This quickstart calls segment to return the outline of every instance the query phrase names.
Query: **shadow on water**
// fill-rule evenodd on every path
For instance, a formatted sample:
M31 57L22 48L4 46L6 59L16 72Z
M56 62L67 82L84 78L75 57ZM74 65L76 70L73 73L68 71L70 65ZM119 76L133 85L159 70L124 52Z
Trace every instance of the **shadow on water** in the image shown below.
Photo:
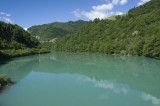
M23 79L30 73L34 71L35 72L41 72L57 74L62 74L66 73L73 74L79 74L84 75L88 77L97 81L100 81L105 80L114 83L118 83L125 84L129 85L132 89L138 90L152 95L158 98L160 98L160 92L159 94L160 84L159 85L160 77L160 61L158 60L148 58L144 57L139 57L115 56L97 53L79 53L53 52L49 54L35 55L33 56L16 58L0 66L0 73L4 73L6 74L14 80L12 81L19 81Z
M8 91L5 89L9 89L11 85L14 85L18 82L11 82L10 84L0 88L0 94L3 92ZM0 106L1 106L1 105L0 104Z
M9 58L4 59L0 58L0 66L8 63L8 62L12 60L13 59L7 59Z

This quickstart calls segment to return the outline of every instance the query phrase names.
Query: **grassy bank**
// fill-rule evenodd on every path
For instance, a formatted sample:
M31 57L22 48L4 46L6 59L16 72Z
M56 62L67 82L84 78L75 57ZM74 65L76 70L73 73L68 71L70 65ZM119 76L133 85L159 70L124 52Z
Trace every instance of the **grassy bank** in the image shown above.
M16 49L18 50L14 49L0 50L0 59L9 58L18 57L32 55L36 54L49 53L50 51L49 50L44 48L40 49L34 48L28 48L24 49Z

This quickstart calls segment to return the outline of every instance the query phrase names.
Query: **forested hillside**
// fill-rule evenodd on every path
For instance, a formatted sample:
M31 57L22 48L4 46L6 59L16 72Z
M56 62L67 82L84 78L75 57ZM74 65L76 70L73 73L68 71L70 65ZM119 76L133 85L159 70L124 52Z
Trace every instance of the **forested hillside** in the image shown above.
M1 21L0 22L0 58L5 57L11 57L25 55L37 53L44 50L38 49L37 48L37 47L39 43L39 41L34 37L33 37L27 32L22 28L17 25L8 24Z
M134 55L145 56L160 59L160 0L151 0L151 1L143 5L136 8L131 9L125 16L116 16L116 19L114 20L107 19L103 20L96 19L93 21L89 21L88 23L65 36L58 39L58 40L54 46L55 51L56 50L69 51L76 51L89 52L87 51L96 52L100 52L110 54Z
M31 27L26 30L33 36L35 36L39 38L39 40L43 41L50 40L57 37L66 35L67 34L77 28L81 26L86 23L86 21L80 20L76 21L71 21L64 23L60 22L56 22L42 25L34 26Z

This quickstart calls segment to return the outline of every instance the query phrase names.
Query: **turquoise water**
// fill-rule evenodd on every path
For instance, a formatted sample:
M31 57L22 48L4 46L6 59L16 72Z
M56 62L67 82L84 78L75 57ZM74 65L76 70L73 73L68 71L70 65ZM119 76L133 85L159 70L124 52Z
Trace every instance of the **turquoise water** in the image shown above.
M5 73L16 83L8 87L0 93L0 106L160 106L160 61L158 60L142 57L138 57L116 56L97 53L73 53L57 52L53 52L49 54L38 55L16 58L9 61L2 61L0 64L0 74Z

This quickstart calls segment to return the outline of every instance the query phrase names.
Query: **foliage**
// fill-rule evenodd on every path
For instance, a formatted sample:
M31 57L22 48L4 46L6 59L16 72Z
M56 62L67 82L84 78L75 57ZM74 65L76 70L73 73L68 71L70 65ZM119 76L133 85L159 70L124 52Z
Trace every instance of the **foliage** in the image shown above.
M48 53L49 51L49 50L44 48L40 49L36 48L28 48L24 49L16 49L18 50L14 49L2 50L0 50L0 55L1 53L0 58L11 58L15 57L26 56L35 54Z
M57 22L51 23L42 25L34 26L31 27L26 30L33 36L40 37L39 41L40 40L43 41L47 41L55 38L61 36L63 36L74 30L74 29L79 27L86 23L86 21L80 20L74 22L73 21L65 22L67 23Z
M17 25L8 24L1 21L0 22L0 49L12 49L12 48L16 49L20 49L28 47L31 48L36 47L39 43L39 41L33 37L27 32L22 28Z
M4 74L1 74L0 77L0 89L5 86L11 84L11 82L10 78L6 77L8 76Z
M45 48L49 50L52 50L53 46L53 42L43 42L45 43L40 43L38 47L41 48Z
M63 51L74 51L89 52L87 51L96 52L100 52L110 54L117 54L132 55L145 56L160 59L160 1L158 0L153 0L141 6L136 8L131 9L126 15L122 16L116 16L116 19L114 20L107 19L103 20L97 19L88 22L83 26L77 29L65 36L58 39L54 46L55 51L56 50Z
M28 55L33 54L45 52L48 52L48 50L39 48L37 48L39 44L39 42L36 38L32 36L22 28L17 25L8 24L0 21L0 59L4 58L8 58L12 57Z

